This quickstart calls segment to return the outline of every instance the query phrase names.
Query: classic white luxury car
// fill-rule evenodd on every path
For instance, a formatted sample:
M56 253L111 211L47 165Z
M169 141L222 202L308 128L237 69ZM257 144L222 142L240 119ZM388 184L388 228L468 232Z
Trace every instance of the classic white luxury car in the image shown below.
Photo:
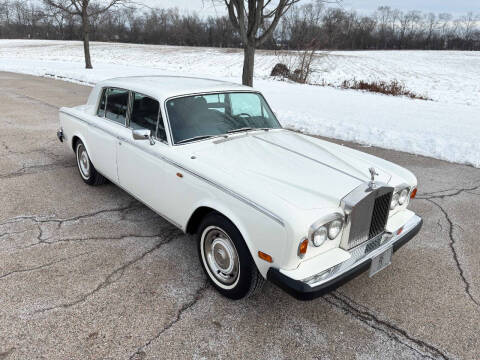
M93 89L86 105L60 109L60 128L56 136L75 152L80 175L88 185L98 185L109 179L186 233L197 234L199 259L207 275L220 293L235 300L255 293L266 278L298 298L307 299L321 295L369 268L372 275L390 264L392 253L418 233L423 220L407 208L410 199L416 195L417 180L411 172L387 161L349 148L284 129L262 95L251 88L231 83L198 78L146 76L118 78L101 82Z

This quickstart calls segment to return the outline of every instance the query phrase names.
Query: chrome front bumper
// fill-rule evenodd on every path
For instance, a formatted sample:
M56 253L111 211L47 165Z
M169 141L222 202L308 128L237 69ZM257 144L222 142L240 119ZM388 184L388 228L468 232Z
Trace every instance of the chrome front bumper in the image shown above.
M282 273L279 269L273 268L268 269L267 279L274 283L295 297L304 300L312 299L320 296L334 289L368 269L373 258L386 250L390 247L393 247L393 252L397 250L416 235L419 231L423 222L419 216L415 215L404 224L400 233L396 234L388 233L384 233L350 250L350 258L339 264L319 273L302 280L295 280Z
M65 138L63 131L63 130L61 127L57 132L56 134L58 139L59 139L60 142L63 142Z

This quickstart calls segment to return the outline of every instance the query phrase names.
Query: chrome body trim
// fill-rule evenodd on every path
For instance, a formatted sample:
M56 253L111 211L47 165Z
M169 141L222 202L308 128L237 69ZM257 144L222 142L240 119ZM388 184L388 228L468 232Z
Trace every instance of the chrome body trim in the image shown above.
M61 110L62 113L72 116L88 125L98 129L120 140L138 148L157 158L162 160L171 165L178 168L203 181L244 203L270 218L285 228L285 222L280 217L264 207L224 186L215 182L214 181L195 172L168 158L150 149L148 149L139 146L133 141L128 140L116 135L101 127L77 116Z
M307 139L309 137L314 137L309 135L305 136L306 134L301 133L301 135L295 131L286 129L290 134L314 147L318 148L325 152L326 152L334 157L335 157L341 162L347 165L347 166L351 164L340 157L337 157L334 151L323 146L315 142L313 142ZM368 177L361 173L357 168L357 173L359 173L360 178L364 179L361 176L365 176L365 179L361 181L363 182L367 181ZM384 181L387 183L391 180L391 175L386 174L388 177L388 179ZM345 146L343 145L338 145L343 147Z
M280 217L269 210L265 208L251 200L233 191L226 187L196 173L169 159L161 157L163 160L178 168L183 170L191 175L196 177L206 182L229 195L241 201L260 212L269 217L273 220L280 224L281 226L285 227L285 223Z
M128 100L127 107L126 122L125 126L128 128L131 128L130 124L133 107L133 102L134 100L132 91L128 91Z
M417 226L422 221L420 217L414 214L403 226L403 231L398 235L390 233L383 233L354 248L349 251L350 255L349 259L327 270L314 275L302 280L305 283L316 276L321 276L322 278L318 281L308 284L311 288L321 285L338 277L365 262L370 260L384 251L393 246L398 242Z

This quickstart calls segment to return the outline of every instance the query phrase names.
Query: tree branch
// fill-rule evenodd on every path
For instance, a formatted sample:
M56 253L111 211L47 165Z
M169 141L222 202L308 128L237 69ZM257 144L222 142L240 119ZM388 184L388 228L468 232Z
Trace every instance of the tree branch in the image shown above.
M263 33L259 38L257 38L255 42L256 46L259 46L265 42L272 34L279 22L281 18L290 8L294 4L301 0L280 0L276 8L271 13L270 18L274 13L274 18L269 26ZM264 21L262 19L262 24Z
M43 2L47 5L60 10L68 14L73 15L80 15L82 11L75 11L76 7L76 6L73 0L71 0L69 5L66 5L59 1L51 0L43 0Z
M95 16L103 13L107 11L111 8L115 6L125 5L130 1L126 0L111 0L109 4L102 8L101 7L94 11L88 14L90 16Z
M230 19L235 28L238 30L243 43L247 43L248 40L247 35L247 31L245 21L245 13L244 4L243 0L225 0L225 4L227 5L228 10Z

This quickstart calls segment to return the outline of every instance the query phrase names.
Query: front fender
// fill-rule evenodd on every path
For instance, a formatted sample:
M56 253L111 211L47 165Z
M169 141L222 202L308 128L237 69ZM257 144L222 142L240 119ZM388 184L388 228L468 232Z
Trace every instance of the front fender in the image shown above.
M239 202L230 202L228 206L223 202L215 201L215 199L205 199L198 202L192 207L189 218L185 226L185 228L196 210L202 207L208 207L227 217L237 228L240 232L260 273L265 277L270 266L280 266L279 260L283 259L284 253L288 248L286 232L284 227L249 206ZM273 256L273 263L269 263L263 260L258 257L258 250Z

